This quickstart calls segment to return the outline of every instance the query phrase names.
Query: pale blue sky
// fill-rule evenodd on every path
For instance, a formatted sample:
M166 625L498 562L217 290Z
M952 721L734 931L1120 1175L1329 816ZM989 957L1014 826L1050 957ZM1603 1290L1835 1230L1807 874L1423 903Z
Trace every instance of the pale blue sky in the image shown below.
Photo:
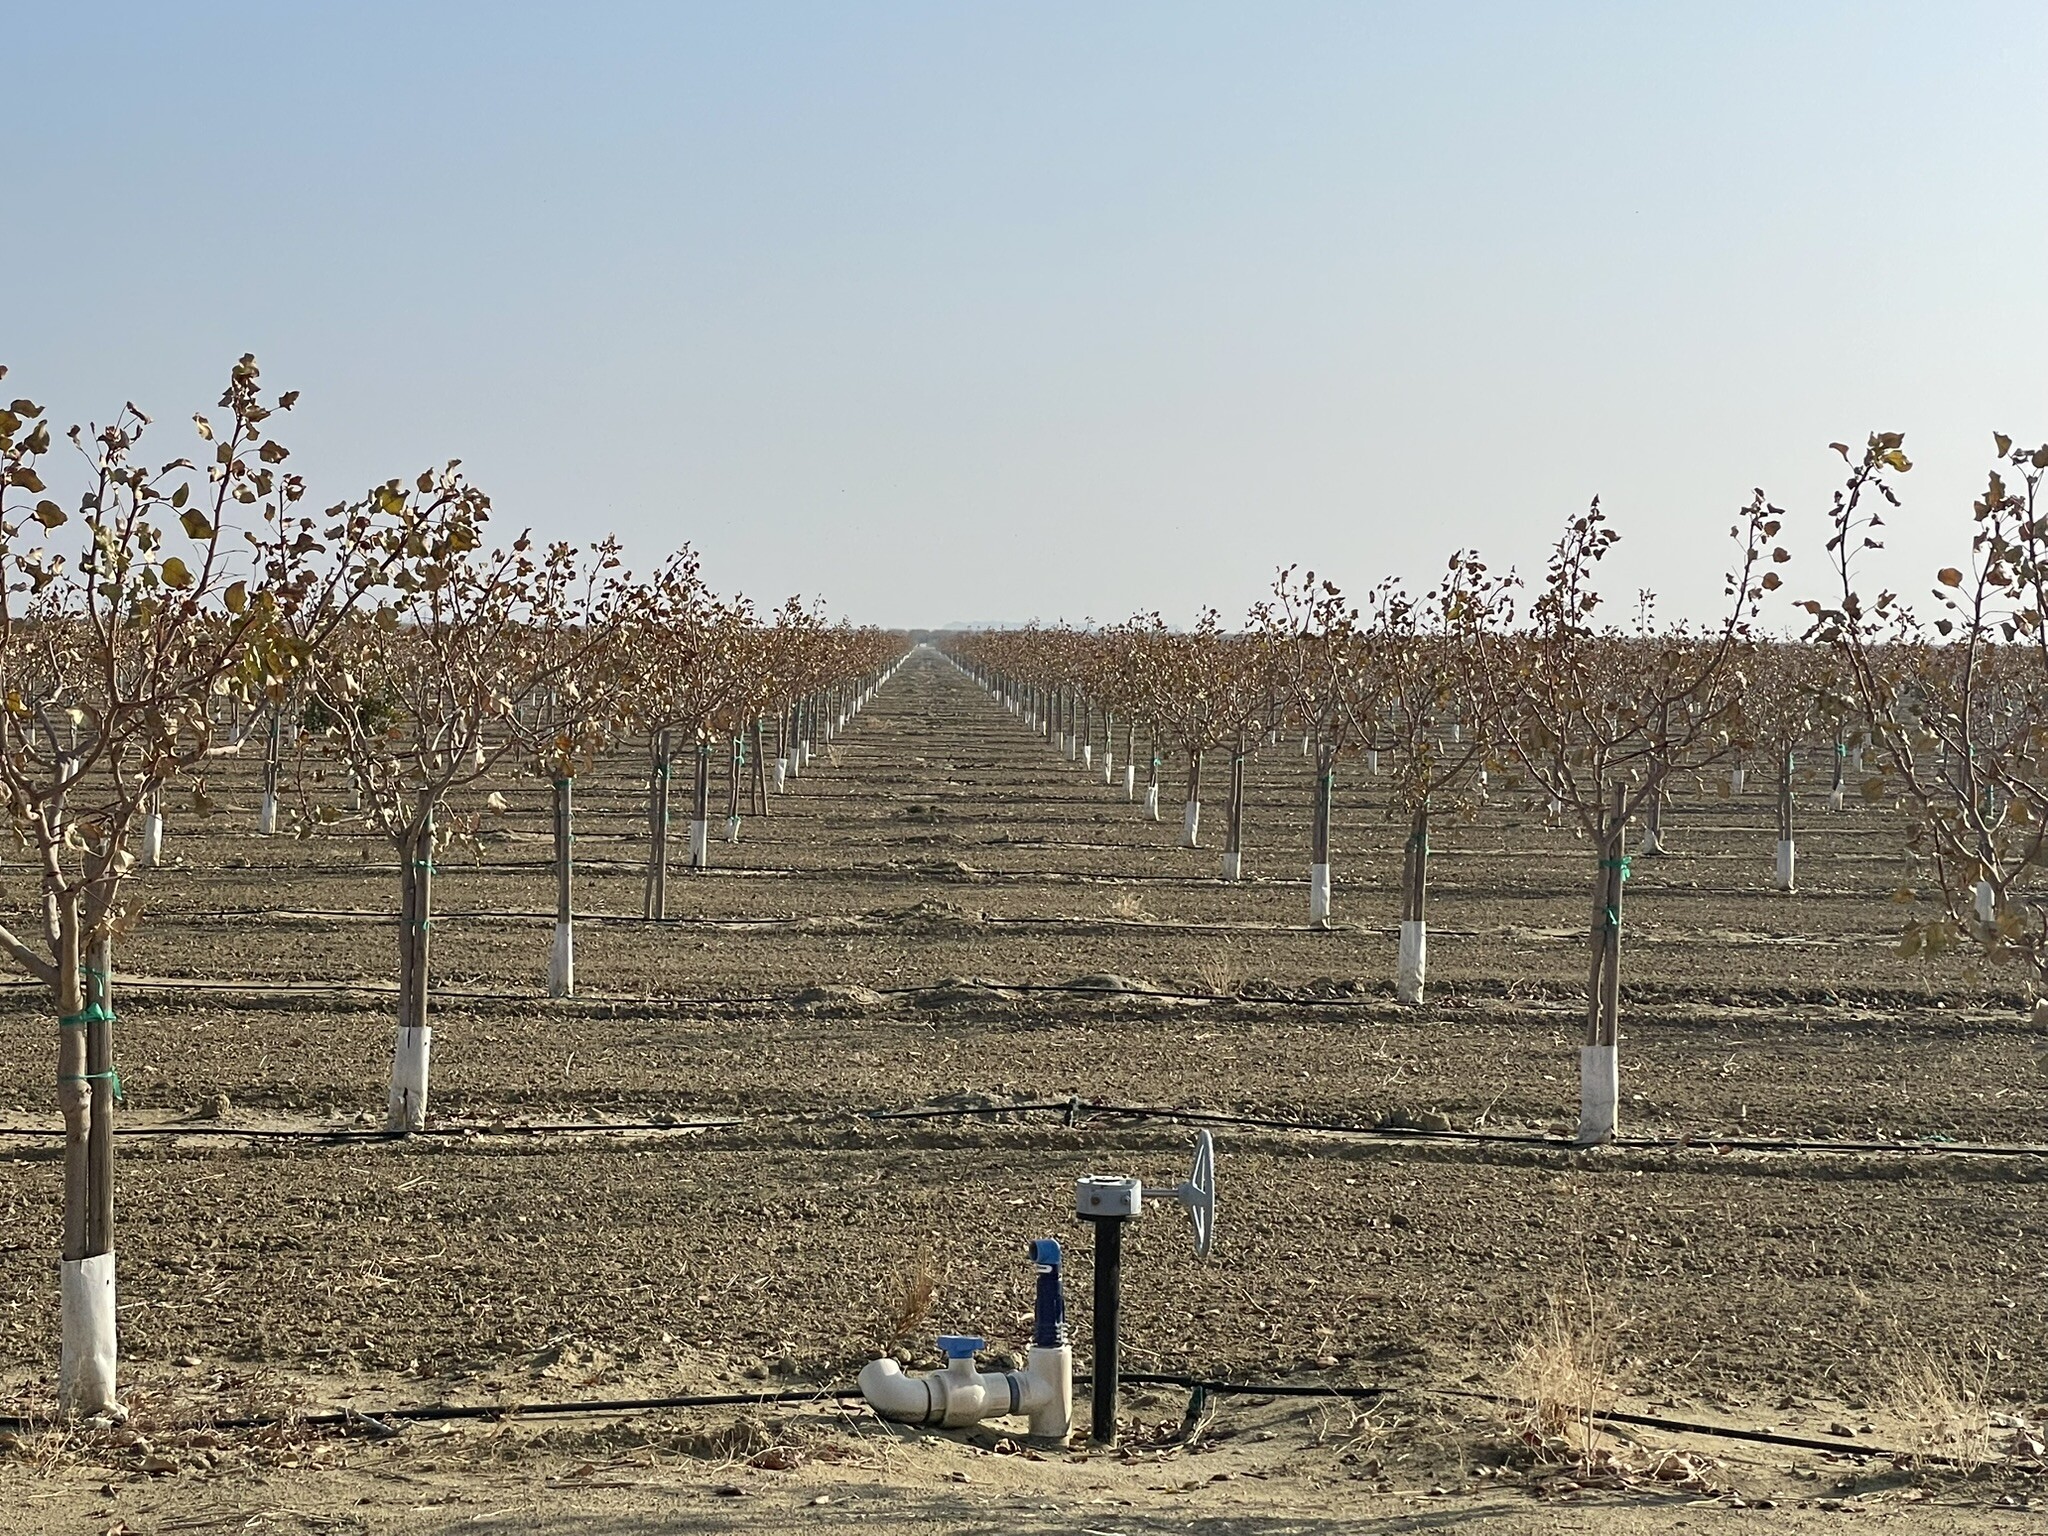
M1304 561L1361 590L1389 570L1426 579L1460 543L1532 568L1561 518L1600 491L1624 533L1611 590L1657 585L1671 614L1713 607L1730 513L1759 483L1817 517L1834 474L1828 440L1900 428L1921 465L1896 543L1903 580L1956 557L1992 430L2048 438L2048 4L1144 4L269 4L0 4L8 179L0 363L66 421L136 401L171 421L207 404L240 350L305 395L290 435L323 503L444 456L462 456L509 523L572 536L616 528L641 566L689 538L719 584L765 598L819 593L841 614L892 624L1245 608L1283 562Z

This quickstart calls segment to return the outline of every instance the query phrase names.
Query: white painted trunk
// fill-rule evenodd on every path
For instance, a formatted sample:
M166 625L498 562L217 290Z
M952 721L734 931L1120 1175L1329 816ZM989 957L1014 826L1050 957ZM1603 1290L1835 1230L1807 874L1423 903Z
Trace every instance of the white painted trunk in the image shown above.
M1200 815L1200 801L1192 800L1185 803L1183 820L1182 847L1193 849L1199 845Z
M688 861L690 867L699 869L708 868L708 820L693 818L689 825L689 848Z
M1125 768L1125 788L1127 801L1135 799L1135 766L1127 764Z
M1780 891L1789 892L1794 890L1796 874L1796 848L1794 839L1781 839L1777 845L1775 865L1775 888Z
M1081 749L1081 761L1084 769L1091 769L1093 765L1093 753L1092 744L1084 744Z
M116 1257L112 1252L60 1263L61 1324L59 1407L64 1418L71 1420L105 1417L126 1418L116 1398L117 1352Z
M262 795L259 807L258 832L265 836L274 835L277 829L278 811L277 796L273 793L266 791Z
M393 1054L386 1130L405 1132L425 1129L432 1034L431 1026L399 1028Z
M1577 1142L1583 1146L1611 1142L1616 1133L1618 1113L1618 1045L1589 1046L1580 1047L1580 1110Z
M1331 912L1331 883L1330 866L1326 863L1312 864L1309 882L1309 922L1312 927L1327 927Z
M152 811L145 814L142 822L140 863L143 867L154 868L161 864L164 823L163 816L158 812Z
M785 789L789 771L789 761L787 757L777 758L774 768L774 781L773 786L776 792L781 792Z
M549 997L564 998L574 996L574 931L572 923L558 920L555 927L549 968L548 993Z
M1155 785L1148 785L1144 805L1144 814L1150 820L1156 822L1161 820L1159 801L1159 787Z
M1242 878L1242 852L1226 852L1221 857L1221 878L1226 881L1235 882Z
M1403 920L1399 928L1396 983L1397 1001L1411 1006L1423 1002L1426 979L1426 955L1427 941L1426 920Z
M1104 782L1106 786L1114 783L1114 756L1112 751L1105 749L1103 764Z

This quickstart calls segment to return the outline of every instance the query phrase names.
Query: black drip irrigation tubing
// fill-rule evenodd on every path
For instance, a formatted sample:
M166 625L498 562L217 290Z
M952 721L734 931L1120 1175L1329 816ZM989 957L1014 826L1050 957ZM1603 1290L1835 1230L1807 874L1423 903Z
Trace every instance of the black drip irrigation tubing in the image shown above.
M1077 1098L1022 1103L814 1112L692 1120L454 1124L409 1131L352 1128L237 1127L211 1123L116 1127L119 1137L213 1137L337 1144L564 1135L684 1134L763 1127L834 1126L853 1120L872 1122L911 1122L1036 1113L1061 1114L1070 1128L1091 1116L1294 1133L1324 1134L1443 1145L1503 1145L1572 1152L1596 1152L1606 1147L1629 1151L1655 1151L1949 1155L2024 1158L2048 1157L2048 1145L1949 1142L1695 1137L1617 1137L1607 1143L1585 1144L1536 1132L1447 1130L1249 1115L1167 1107L1112 1104ZM61 1138L62 1127L0 1127L0 1138Z
M196 1428L243 1430L288 1426L302 1428L365 1428L382 1438L398 1434L405 1422L501 1421L522 1418L596 1416L680 1409L864 1402L864 1394L855 1386L802 1388L750 1393L682 1394L648 1398L473 1404L430 1404L373 1410L350 1409L297 1415L259 1415L207 1420ZM1401 1389L1364 1384L1227 1382L1178 1373L1126 1373L1120 1379L1128 1385L1173 1387L1201 1395L1282 1399L1374 1401L1397 1395ZM1607 1409L1589 1415L1597 1423L1659 1429L1671 1433L1717 1437L1786 1448L1869 1457L1899 1457L1902 1453L1858 1442L1830 1440ZM1512 1399L1470 1389L1420 1387L1412 1390L1505 1406ZM32 1430L51 1421L20 1415L0 1417L0 1424L18 1432ZM1072 1379L1076 1389L1092 1388L1092 1377L1082 1372Z

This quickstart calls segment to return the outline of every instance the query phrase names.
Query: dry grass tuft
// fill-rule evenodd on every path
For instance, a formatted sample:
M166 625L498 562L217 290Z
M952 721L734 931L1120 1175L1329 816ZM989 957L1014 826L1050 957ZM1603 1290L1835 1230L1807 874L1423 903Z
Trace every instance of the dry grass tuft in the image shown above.
M1195 979L1204 992L1216 997L1236 997L1244 979L1243 968L1236 956L1219 951L1212 951L1197 961L1193 969Z
M1969 1475L1994 1458L1989 1400L1990 1352L1978 1349L1965 1356L1943 1355L1920 1345L1906 1345L1892 1352L1889 1361L1891 1379L1883 1404L1901 1425L1907 1449L1917 1457L1940 1459Z
M1539 1454L1578 1464L1590 1463L1601 1450L1602 1435L1597 1416L1613 1405L1617 1392L1612 1366L1615 1352L1613 1330L1600 1315L1589 1288L1583 1302L1569 1304L1553 1293L1540 1322L1515 1347L1502 1381L1515 1415L1513 1426L1522 1440Z
M902 1288L887 1316L885 1344L894 1344L915 1336L929 1318L938 1294L941 1277L929 1250L920 1249L903 1276Z

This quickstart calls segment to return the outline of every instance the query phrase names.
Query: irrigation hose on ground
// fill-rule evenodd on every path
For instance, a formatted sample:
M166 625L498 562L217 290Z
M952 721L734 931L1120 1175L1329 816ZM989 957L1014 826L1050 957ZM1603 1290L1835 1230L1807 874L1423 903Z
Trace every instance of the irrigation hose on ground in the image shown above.
M364 1429L380 1439L397 1435L408 1422L499 1421L519 1418L597 1416L698 1408L865 1403L858 1386L801 1388L749 1393L684 1394L649 1398L478 1404L430 1404L366 1411L352 1409L299 1415L261 1415L207 1420L194 1428L241 1430L276 1427ZM1217 1396L1376 1401L1397 1394L1399 1389L1364 1384L1227 1382L1178 1373L1120 1373L1125 1384L1180 1388L1193 1394L1187 1421L1194 1422L1202 1399ZM1856 1441L1830 1440L1614 1410L1591 1413L1594 1422L1854 1456L1900 1458L1904 1453ZM1504 1406L1513 1399L1464 1388L1408 1389ZM0 1416L0 1425L19 1433L49 1426L50 1421L29 1416ZM1092 1377L1082 1373L1074 1378L1076 1388L1092 1387Z
M791 1112L692 1120L456 1124L406 1131L344 1127L322 1128L240 1127L210 1122L116 1127L118 1137L212 1137L338 1145L425 1139L462 1139L556 1135L677 1135L771 1127L831 1126L851 1119L887 1123L1030 1114L1059 1114L1070 1128L1089 1115L1290 1133L1338 1135L1411 1143L1514 1146L1564 1152L1596 1152L1570 1139L1534 1132L1452 1130L1241 1114L1177 1107L1115 1104L1077 1098L1005 1104ZM1943 1156L2048 1157L2048 1145L1921 1141L1860 1141L1805 1138L1766 1138L1687 1134L1676 1137L1617 1136L1605 1146L1630 1151L1750 1152L1804 1154L1909 1154ZM61 1127L0 1127L0 1140L58 1138L65 1134Z

